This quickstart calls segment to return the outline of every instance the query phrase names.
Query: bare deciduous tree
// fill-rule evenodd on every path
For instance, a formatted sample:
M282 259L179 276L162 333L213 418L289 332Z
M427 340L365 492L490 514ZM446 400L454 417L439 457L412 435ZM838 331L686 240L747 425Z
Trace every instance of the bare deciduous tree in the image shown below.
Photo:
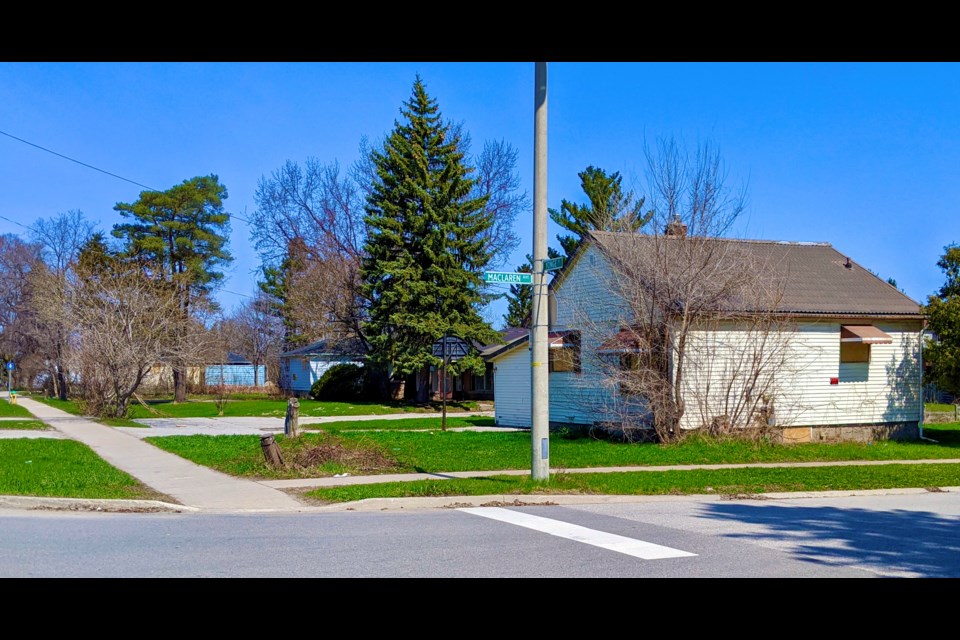
M45 262L53 272L63 273L74 263L81 249L94 232L95 225L87 219L82 211L74 209L57 215L49 219L41 219L35 222L31 230L32 239L41 246L41 254Z
M36 341L36 319L31 309L30 303L33 296L29 281L32 273L43 266L40 256L40 245L24 240L13 234L0 235L0 351L7 361L16 361L16 377L26 386L40 373L49 369Z
M771 424L779 376L789 359L789 321L777 312L783 288L751 243L723 237L743 210L744 194L729 192L718 153L705 144L690 159L671 141L661 143L656 151L647 150L653 217L646 233L591 232L590 239L606 263L597 274L615 301L601 310L582 307L577 314L583 332L584 352L606 388L608 419L633 436L655 434L660 441L670 442L681 437L681 427L700 427L715 433L729 433L750 426Z
M67 279L65 288L68 314L73 329L68 360L71 370L79 374L88 413L113 417L125 417L130 399L137 390L151 368L168 358L172 348L179 349L177 342L181 320L180 303L175 291L164 283L150 278L137 266L117 262L94 273L78 272Z
M262 293L242 304L234 313L223 320L222 329L226 336L228 348L250 360L254 366L254 386L259 386L267 381L258 379L260 365L272 371L277 365L277 359L282 349L282 323L272 312L269 298Z
M362 193L353 177L342 174L337 163L323 164L311 157L302 167L291 161L260 182L255 195L257 209L253 216L254 223L252 237L265 265L285 269L285 299L281 301L289 322L312 340L329 331L359 336L362 302L359 292L359 269L364 233ZM298 295L302 297L295 304L288 298ZM310 322L305 327L297 323Z
M68 272L75 264L82 247L94 233L94 226L80 210L71 210L48 219L40 219L32 226L31 235L40 248L44 263L31 273L29 281L31 293L30 300L34 320L33 333L37 348L47 365L51 393L62 400L68 399L69 377L64 361L67 337L70 331L65 312L65 284Z

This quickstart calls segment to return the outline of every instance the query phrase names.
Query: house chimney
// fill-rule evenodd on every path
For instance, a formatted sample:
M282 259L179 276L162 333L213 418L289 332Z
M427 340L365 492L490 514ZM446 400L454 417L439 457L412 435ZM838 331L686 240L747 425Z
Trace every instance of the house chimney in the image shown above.
M852 263L849 257L846 257L845 268L850 269L852 269Z
M678 236L682 237L687 235L687 226L681 220L678 214L674 214L674 218L665 226L664 234L670 236Z

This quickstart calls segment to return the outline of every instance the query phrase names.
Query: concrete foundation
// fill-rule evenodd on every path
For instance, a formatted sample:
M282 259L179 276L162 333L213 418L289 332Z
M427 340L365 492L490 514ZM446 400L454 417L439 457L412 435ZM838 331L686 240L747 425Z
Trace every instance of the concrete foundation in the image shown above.
M888 440L918 440L920 436L919 423L915 422L896 422L898 423L836 425L820 426L786 427L779 430L781 441L785 443L826 442L870 442Z

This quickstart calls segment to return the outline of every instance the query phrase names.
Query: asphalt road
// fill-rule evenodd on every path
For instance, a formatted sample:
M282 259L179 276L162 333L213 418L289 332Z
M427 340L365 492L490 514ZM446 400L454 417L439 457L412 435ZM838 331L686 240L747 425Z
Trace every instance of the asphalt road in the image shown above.
M163 577L461 578L781 578L960 577L960 494L928 492L923 494L711 501L680 498L616 505L497 507L374 512L239 515L152 513L74 513L8 510L0 512L0 575L7 577L48 577L146 578Z

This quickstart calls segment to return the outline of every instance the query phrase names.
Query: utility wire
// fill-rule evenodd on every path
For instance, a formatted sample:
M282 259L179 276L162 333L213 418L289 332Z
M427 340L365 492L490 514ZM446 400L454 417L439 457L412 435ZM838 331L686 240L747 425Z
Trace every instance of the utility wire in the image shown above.
M98 168L88 164L56 152L41 146L0 130L1 134L16 140L47 152L75 163L136 185L152 191L158 191L153 188L104 170Z
M8 133L4 131L0 130L0 134L23 143L91 169L144 188L150 191L160 191L153 188L83 162L51 150ZM30 231L35 231L33 228L6 217L0 214L0 218ZM250 298L255 297L250 295L223 289L220 291L239 296ZM248 224L252 224L249 220L231 213L225 212L229 217L238 219Z
M159 190L142 184L124 177L99 168L59 153L13 135L1 130L0 134L49 153L94 170L141 187L150 191L159 191ZM250 221L234 214L224 212L230 217L237 219L252 225ZM9 220L7 218L2 219Z

